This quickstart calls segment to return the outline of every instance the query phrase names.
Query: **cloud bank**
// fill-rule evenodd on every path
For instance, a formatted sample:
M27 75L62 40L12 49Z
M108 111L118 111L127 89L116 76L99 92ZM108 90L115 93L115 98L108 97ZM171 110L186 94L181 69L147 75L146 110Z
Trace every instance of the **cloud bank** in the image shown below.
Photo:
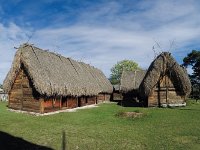
M110 68L118 61L125 59L135 60L142 68L146 69L154 58L155 56L153 49L154 46L156 54L162 51L170 51L180 64L182 59L193 49L199 49L199 44L198 40L200 36L200 16L198 15L200 12L198 1L146 1L134 2L130 0L122 2L114 1L104 2L93 5L88 5L85 9L80 9L81 13L75 18L71 24L64 22L68 16L64 13L54 18L51 22L47 22L47 25L40 28L31 27L31 23L27 26L23 26L16 22L11 20L6 24L0 22L0 83L2 83L11 65L16 50L13 46L18 47L19 45L28 41L41 48L50 50L65 56L70 57L76 60L82 61L92 65L100 69L109 77L110 73ZM73 12L73 8L65 6L68 11ZM0 6L0 12L4 12L3 11ZM159 42L159 46L155 44Z

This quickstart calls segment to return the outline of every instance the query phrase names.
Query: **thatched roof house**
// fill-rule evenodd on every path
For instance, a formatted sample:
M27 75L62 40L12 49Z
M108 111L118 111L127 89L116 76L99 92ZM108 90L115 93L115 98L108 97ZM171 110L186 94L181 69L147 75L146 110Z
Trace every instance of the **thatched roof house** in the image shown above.
M47 51L45 51L34 46L29 44L23 44L16 52L12 66L8 73L3 85L5 91L9 93L10 102L15 101L20 97L26 99L25 96L28 92L28 95L32 95L32 99L36 100L47 101L51 98L55 99L59 99L61 104L63 103L62 98L72 97L76 98L79 97L92 97L96 96L100 93L106 93L111 94L113 89L111 84L106 78L104 74L100 70L82 62L78 62L70 58L66 58L60 55ZM20 90L23 90L22 95L15 93ZM22 102L18 102L18 105L22 105ZM9 106L12 107L12 103L9 103ZM23 106L18 106L22 109ZM16 107L14 103L13 108ZM29 91L26 93L27 89Z
M134 71L123 71L122 74L120 84L121 82L120 86L120 90L123 94L124 93L130 92L134 90L138 90L139 87L146 73L146 70L136 70Z
M190 94L191 90L191 84L187 73L185 69L179 65L171 55L171 54L167 52L163 52L152 62L139 88L140 92L140 95L145 101L148 106L178 106L185 105L185 101L187 96Z
M123 100L128 100L130 102L132 100L134 100L138 99L138 90L140 85L142 81L144 76L145 76L146 71L144 70L127 71L124 70L122 73L121 79L120 82L120 92L122 95Z

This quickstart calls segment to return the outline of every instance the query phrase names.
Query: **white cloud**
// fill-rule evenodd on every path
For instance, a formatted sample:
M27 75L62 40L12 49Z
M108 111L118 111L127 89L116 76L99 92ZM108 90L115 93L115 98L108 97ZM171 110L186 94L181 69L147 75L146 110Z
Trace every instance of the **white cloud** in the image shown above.
M103 70L106 75L109 76L111 67L118 61L125 59L131 59L137 62L142 68L148 68L149 64L154 58L154 53L152 49L156 40L161 46L162 50L170 50L170 41L175 40L175 45L171 51L175 58L178 58L178 61L188 53L192 49L197 49L198 41L200 37L200 29L199 25L200 21L200 10L197 6L195 1L183 1L179 2L157 1L149 2L143 1L137 5L138 11L134 11L131 4L127 12L121 13L124 8L118 2L111 2L103 4L95 8L88 8L88 10L80 16L75 24L71 26L56 28L52 26L45 28L36 30L31 39L30 42L41 48L57 52L67 57L72 57L73 59L80 60L95 66ZM28 29L17 26L15 23L10 23L8 27L0 24L0 38L1 42L0 47L0 82L1 84L9 69L16 50L12 47L20 45L28 40L28 35L32 32ZM157 49L157 53L161 50Z

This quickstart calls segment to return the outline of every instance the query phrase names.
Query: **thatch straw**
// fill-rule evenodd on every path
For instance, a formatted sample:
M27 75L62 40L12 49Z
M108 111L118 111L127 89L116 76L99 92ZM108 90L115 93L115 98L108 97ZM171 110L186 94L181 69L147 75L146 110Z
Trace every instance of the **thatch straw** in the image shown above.
M63 96L83 96L81 95L89 96L96 95L102 92L108 93L112 93L112 85L105 76L99 69L93 67L82 62L78 62L70 58L66 58L60 55L50 52L42 50L34 46L27 44L22 44L16 53L14 59L12 66L5 80L3 85L6 92L10 91L17 75L21 68L22 63L24 67L35 88L40 94L48 96L58 95Z
M173 82L174 85L176 89L177 90L183 95L181 96L186 96L190 94L191 90L191 84L187 73L185 69L179 65L171 55L171 54L167 52L163 52L152 62L141 84L139 88L140 92L140 94L142 97L146 97L150 94L153 89L157 84L160 79L161 78L165 75L168 74Z
M145 75L146 71L144 70L136 70L134 71L124 71L122 72L120 89L121 92L125 93L129 92L133 90L137 90L139 87Z

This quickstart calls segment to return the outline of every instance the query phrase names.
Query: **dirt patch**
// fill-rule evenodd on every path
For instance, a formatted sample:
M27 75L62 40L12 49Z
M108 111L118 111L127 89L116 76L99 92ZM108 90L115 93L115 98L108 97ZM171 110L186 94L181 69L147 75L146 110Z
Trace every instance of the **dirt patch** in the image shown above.
M144 114L140 112L120 112L116 115L119 117L128 118L141 118Z

